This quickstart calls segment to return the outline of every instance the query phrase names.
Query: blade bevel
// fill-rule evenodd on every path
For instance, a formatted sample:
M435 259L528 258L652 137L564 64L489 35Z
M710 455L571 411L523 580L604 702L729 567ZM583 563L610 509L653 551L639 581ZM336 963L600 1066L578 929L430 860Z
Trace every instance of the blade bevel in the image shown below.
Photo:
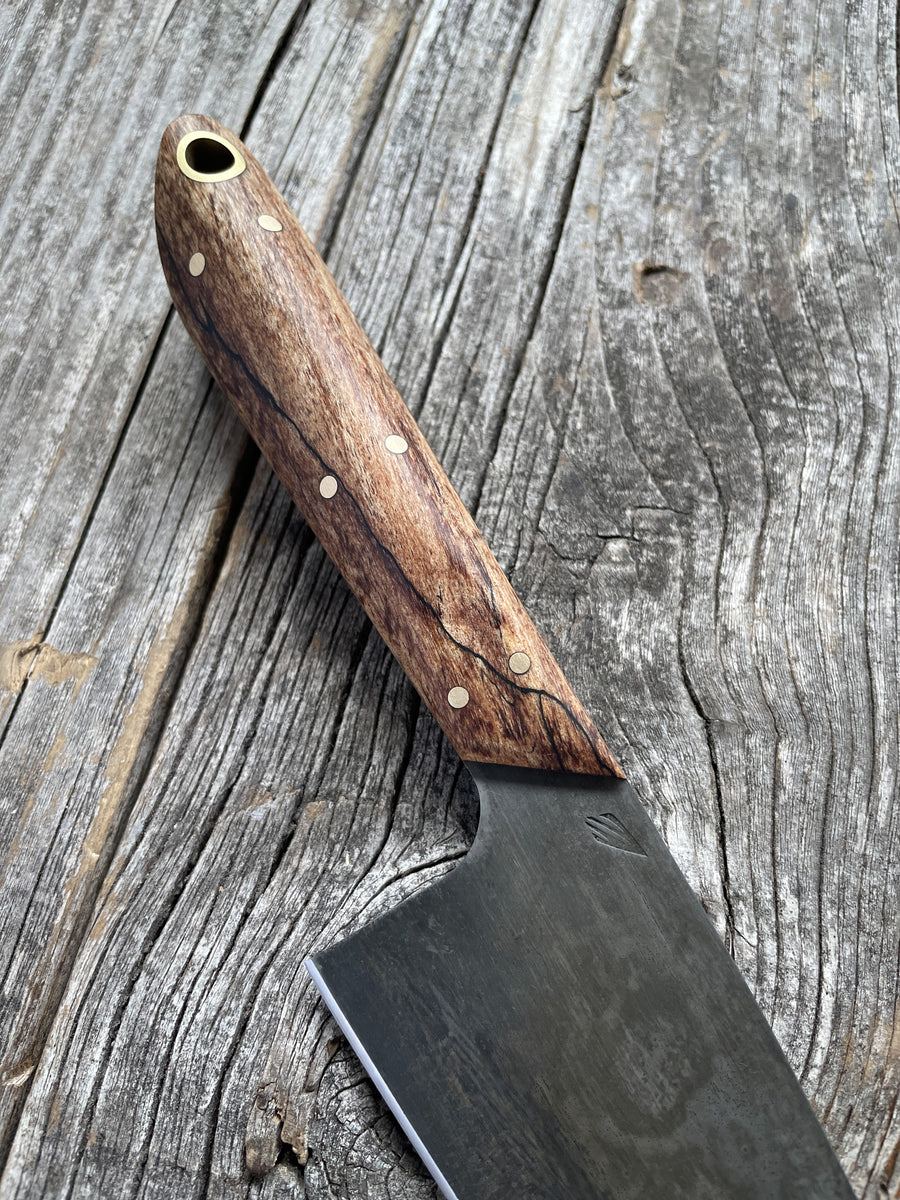
M365 1069L447 1200L459 1200L429 1151L404 1112L400 1104L362 1042L357 1036L351 1023L322 977L313 959L306 958L304 965L333 1016Z

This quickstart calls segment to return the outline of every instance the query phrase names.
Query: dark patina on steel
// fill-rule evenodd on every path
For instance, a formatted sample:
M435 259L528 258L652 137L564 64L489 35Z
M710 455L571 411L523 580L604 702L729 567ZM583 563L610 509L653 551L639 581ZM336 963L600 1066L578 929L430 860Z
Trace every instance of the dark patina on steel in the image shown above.
M447 1197L463 1200L642 1200L853 1200L853 1193L783 1053L735 965L631 787L624 781L468 763L481 797L481 821L474 847L457 869L342 943L314 957L307 965L332 1011Z

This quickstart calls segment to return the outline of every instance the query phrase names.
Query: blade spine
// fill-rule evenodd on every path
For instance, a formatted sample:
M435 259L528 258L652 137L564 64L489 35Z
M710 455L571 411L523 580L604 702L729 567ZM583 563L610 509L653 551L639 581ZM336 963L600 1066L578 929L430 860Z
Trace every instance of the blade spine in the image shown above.
M406 1115L403 1109L357 1035L319 971L314 959L311 955L305 959L303 964L330 1011L371 1079L403 1129L415 1149L447 1200L460 1200Z

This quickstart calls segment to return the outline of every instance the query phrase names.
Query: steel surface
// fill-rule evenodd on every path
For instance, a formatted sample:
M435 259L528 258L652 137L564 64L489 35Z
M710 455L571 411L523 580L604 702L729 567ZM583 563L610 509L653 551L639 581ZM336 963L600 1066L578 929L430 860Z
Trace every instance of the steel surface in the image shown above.
M327 1002L446 1195L459 1200L636 1200L665 1195L668 1200L852 1200L852 1192L780 1048L737 969L631 788L625 782L472 764L483 808L478 834L469 856L450 874L337 946L315 956L309 967Z

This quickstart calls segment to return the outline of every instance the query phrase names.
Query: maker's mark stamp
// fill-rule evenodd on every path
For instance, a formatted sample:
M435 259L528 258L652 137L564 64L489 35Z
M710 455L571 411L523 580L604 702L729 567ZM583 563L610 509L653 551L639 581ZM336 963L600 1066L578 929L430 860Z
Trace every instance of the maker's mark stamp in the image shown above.
M598 817L587 817L585 822L597 841L614 849L628 853L646 857L646 853L634 837L620 820L614 815L609 812Z

